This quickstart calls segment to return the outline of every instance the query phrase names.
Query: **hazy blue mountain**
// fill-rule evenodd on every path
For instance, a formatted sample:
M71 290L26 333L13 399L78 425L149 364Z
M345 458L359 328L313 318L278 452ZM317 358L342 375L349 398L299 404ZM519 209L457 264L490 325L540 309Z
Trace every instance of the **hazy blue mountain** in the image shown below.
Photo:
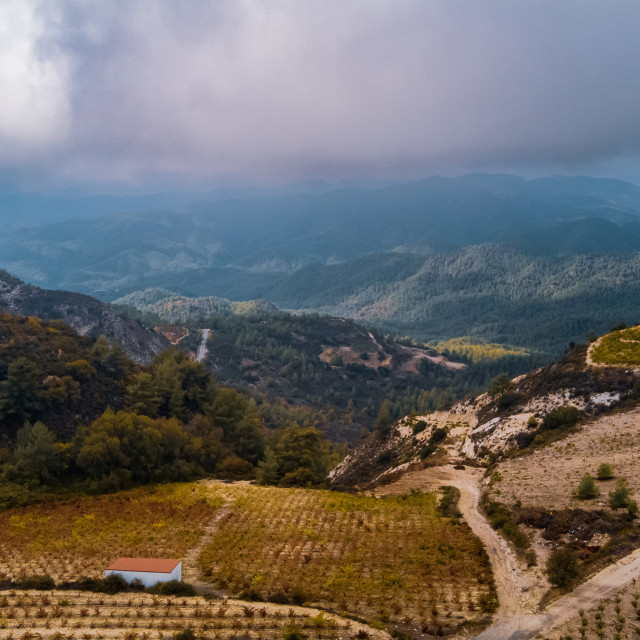
M291 273L305 265L347 262L369 254L396 251L424 254L454 250L468 245L527 238L527 234L567 222L595 218L625 224L638 220L640 209L640 189L627 183L609 180L553 178L529 181L510 175L473 175L456 178L431 178L416 182L379 188L346 188L317 193L293 193L192 203L174 211L172 196L114 199L119 206L131 208L154 205L154 210L136 214L129 212L72 220L6 231L0 241L0 265L35 284L98 293L107 300L146 286L165 286L164 278L185 287L185 293L222 294L214 290L220 269L225 270L223 281L234 275L236 285L243 285L243 276L228 269L247 270L244 284L273 280L272 274ZM84 207L100 212L105 199L89 198L74 202L78 211ZM520 245L532 250L539 240L534 235ZM256 297L254 291L242 291L231 297ZM622 249L628 250L628 238L622 238Z

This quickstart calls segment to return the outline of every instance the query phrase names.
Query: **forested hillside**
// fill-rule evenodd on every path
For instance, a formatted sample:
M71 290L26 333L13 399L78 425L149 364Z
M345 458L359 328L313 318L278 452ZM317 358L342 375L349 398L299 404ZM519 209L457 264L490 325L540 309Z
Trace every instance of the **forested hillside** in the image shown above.
M186 479L212 474L227 478L253 478L258 464L269 451L268 473L262 477L265 482L291 484L321 484L330 466L338 459L334 450L315 429L275 418L266 429L263 413L268 413L268 405L258 406L254 397L218 383L201 363L194 362L183 352L171 349L162 353L146 368L133 363L119 345L111 347L103 336L95 339L79 336L63 322L0 314L0 507L34 498L27 490L55 491L68 485L91 491L111 490L147 482Z
M112 307L92 297L71 292L43 289L26 284L5 271L0 270L0 310L19 315L35 316L45 320L60 319L79 333L96 338L102 334L112 343L121 345L132 359L141 364L148 363L169 344L162 336L140 323L116 313Z

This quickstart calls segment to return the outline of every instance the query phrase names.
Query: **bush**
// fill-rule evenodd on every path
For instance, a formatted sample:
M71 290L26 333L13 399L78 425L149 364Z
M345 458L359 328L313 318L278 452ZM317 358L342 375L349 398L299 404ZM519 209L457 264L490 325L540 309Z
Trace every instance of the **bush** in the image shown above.
M530 567L537 566L537 556L534 550L530 549L525 552L525 560L527 564L527 567Z
M615 510L620 508L627 507L630 497L631 491L625 479L621 478L617 482L615 490L609 493L609 503L611 508Z
M166 596L176 596L191 597L196 595L196 591L192 585L178 580L173 580L166 582L159 582L149 589L150 592L156 594Z
M594 478L587 472L583 477L577 489L577 496L581 499L585 500L589 499L593 499L599 495L599 490L595 484Z
M541 425L540 429L544 431L557 429L561 427L566 427L573 426L579 421L580 413L576 407L570 406L563 406L555 409L546 414Z
M56 587L54 580L48 575L32 575L30 576L25 576L18 581L18 588L28 590L32 589L35 590L52 590Z
M427 424L424 420L418 420L413 426L412 430L414 435L416 435L421 432L426 428Z
M284 640L305 640L306 636L298 626L294 626L292 625L287 628L284 636Z
M497 399L497 406L498 410L502 411L507 409L515 405L522 400L523 396L519 393L514 391L506 391Z
M629 515L634 518L638 515L638 504L635 500L631 499L629 499L627 503L627 507Z
M191 628L187 628L179 632L174 635L174 640L195 640L196 636L194 632Z
M577 560L575 555L570 549L559 549L552 552L546 564L546 572L550 582L555 586L563 588L569 586L578 575L577 564Z
M607 463L603 463L598 467L597 474L597 478L600 480L607 480L613 478L613 468L611 464Z
M108 576L101 580L95 580L95 591L110 594L114 594L129 591L130 589L130 585L121 575L116 573Z
M216 476L226 479L236 480L251 479L255 476L255 470L253 465L247 461L234 454L226 457L216 466L215 472Z

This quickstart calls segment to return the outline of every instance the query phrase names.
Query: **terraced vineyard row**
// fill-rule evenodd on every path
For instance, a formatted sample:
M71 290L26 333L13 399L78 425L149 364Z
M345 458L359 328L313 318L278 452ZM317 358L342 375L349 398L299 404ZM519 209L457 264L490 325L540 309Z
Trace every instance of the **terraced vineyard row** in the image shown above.
M199 562L204 579L230 593L278 601L284 597L362 616L385 623L391 622L432 633L438 633L480 620L495 609L496 598L490 563L482 545L463 522L438 515L436 496L417 493L409 496L378 498L330 492L211 484L211 491L224 497L230 506L209 543L203 550Z
M225 601L208 601L202 598L163 598L144 594L111 596L61 591L44 593L11 591L0 594L0 637L24 640L39 638L58 640L72 638L86 640L115 637L136 640L171 638L178 632L190 627L199 638L222 640L240 637L250 640L282 639L287 632L297 632L312 640L335 640L352 637L363 639L385 635L355 622L322 612L294 607L262 605Z

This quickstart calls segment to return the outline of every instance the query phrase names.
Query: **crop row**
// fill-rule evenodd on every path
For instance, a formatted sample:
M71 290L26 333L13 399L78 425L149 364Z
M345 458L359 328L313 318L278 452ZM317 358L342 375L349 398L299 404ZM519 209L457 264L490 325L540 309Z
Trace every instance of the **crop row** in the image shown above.
M320 491L289 490L241 486L214 486L213 490L223 495L231 507L218 524L218 529L203 550L199 562L203 577L228 592L275 600L286 596L388 622L418 621L420 625L445 620L447 626L484 616L495 608L495 593L489 561L481 544L464 523L439 516L434 495L418 494L402 497L378 498Z

